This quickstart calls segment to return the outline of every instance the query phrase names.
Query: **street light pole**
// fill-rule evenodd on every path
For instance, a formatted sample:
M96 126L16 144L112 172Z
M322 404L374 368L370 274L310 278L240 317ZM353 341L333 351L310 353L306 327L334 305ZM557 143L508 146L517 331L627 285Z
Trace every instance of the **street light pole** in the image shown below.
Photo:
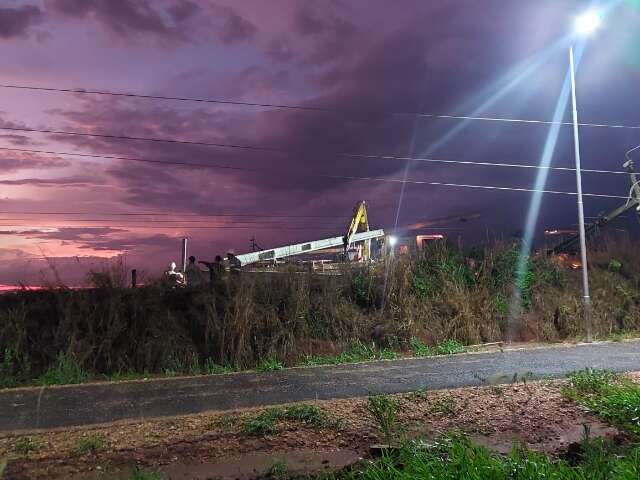
M591 307L591 300L589 290L588 270L586 246L586 240L584 220L584 212L582 191L581 168L579 129L577 109L576 92L574 54L573 45L569 50L570 64L570 70L572 97L573 127L576 172L577 196L579 223L580 249L582 268L583 300L583 310L586 339L588 343L592 342Z

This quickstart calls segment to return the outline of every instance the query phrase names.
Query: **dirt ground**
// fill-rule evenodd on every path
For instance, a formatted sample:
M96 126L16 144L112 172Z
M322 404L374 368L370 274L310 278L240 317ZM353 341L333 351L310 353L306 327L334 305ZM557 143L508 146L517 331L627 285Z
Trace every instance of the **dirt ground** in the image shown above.
M304 473L341 468L369 455L371 446L384 441L366 407L367 398L315 402L331 420L329 427L315 428L288 421L277 423L277 433L260 436L249 435L241 431L245 420L262 410L241 410L132 423L128 423L24 435L4 435L0 437L0 459L7 459L5 479L106 478L130 478L133 466L160 470L171 479L202 478L256 478L284 461L289 471ZM515 443L554 455L565 451L568 445L581 439L585 424L590 425L591 436L617 437L622 435L618 430L601 422L560 395L561 381L519 382L502 386L497 385L441 391L417 392L394 396L401 404L399 415L402 437L430 439L447 432L464 431L477 442L499 452L507 452ZM92 442L96 448L82 453L82 446Z

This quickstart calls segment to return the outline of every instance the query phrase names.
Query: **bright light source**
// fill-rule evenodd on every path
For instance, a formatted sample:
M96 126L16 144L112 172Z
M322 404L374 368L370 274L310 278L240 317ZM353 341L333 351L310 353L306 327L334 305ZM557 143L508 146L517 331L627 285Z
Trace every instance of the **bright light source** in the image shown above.
M393 247L394 246L397 244L397 237L393 236L389 236L389 245Z
M602 20L600 13L594 10L589 10L576 18L575 23L575 29L578 34L583 35L589 35L593 33L601 26Z

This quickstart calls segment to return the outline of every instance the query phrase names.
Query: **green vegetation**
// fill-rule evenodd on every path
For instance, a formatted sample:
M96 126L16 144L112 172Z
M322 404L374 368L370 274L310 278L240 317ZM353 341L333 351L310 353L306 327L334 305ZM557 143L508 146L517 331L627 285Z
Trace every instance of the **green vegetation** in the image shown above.
M12 348L6 348L3 353L2 361L0 363L0 388L11 388L16 386L23 382L25 378L29 377L30 364L21 360Z
M388 395L369 395L366 407L367 412L373 417L376 422L376 426L383 435L386 443L389 445L393 442L393 438L397 433L399 428L398 413L400 406L399 402Z
M347 349L338 355L330 356L315 355L306 357L303 364L307 366L326 365L332 365L354 363L377 360L390 360L399 358L401 356L399 352L389 348L377 349L372 345L370 346L360 342L355 342L349 345Z
M441 398L434 401L433 402L430 409L431 413L437 415L442 416L451 417L455 415L457 411L457 403L455 398L451 396L445 396Z
M13 450L17 453L24 455L28 454L28 453L37 451L41 449L43 445L43 442L37 439L30 437L24 437L17 439L13 446Z
M79 455L83 455L89 453L94 452L104 447L105 443L105 439L103 435L99 434L93 434L88 436L80 438L77 443L74 452Z
M159 471L141 469L139 466L135 466L132 472L131 480L162 480L165 478Z
M406 349L418 356L458 353L464 346L499 341L554 341L582 336L579 274L564 267L557 259L538 254L527 259L526 274L516 281L515 272L520 246L517 242L464 251L444 241L429 243L421 252L367 265L347 265L337 268L334 276L285 269L279 276L250 273L223 277L201 289L170 288L160 279L135 289L125 287L128 272L123 269L91 275L94 288L77 290L64 287L0 294L0 388L32 383L51 384L85 381L89 378L135 379L140 376L213 374L252 369L271 370L278 365L296 365L302 358L309 365L345 363L396 358ZM640 331L640 248L630 242L607 242L605 248L591 249L591 279L594 295L592 311L594 337L603 338ZM520 290L524 315L509 321L514 291ZM336 351L336 355L313 354Z
M204 363L203 368L203 373L208 375L217 374L221 374L230 373L234 371L234 369L230 367L217 364L213 359L207 358Z
M253 416L246 419L243 428L243 433L250 435L264 435L277 433L277 422L287 420L296 421L302 424L320 428L325 427L331 424L330 420L327 416L318 406L307 404L300 404L284 408L280 407L268 408L256 416Z
M272 464L267 473L266 476L267 479L280 480L285 480L289 477L288 470L288 466L285 460L278 459Z
M483 447L475 445L465 437L455 436L440 440L431 447L414 443L406 445L396 453L386 455L375 461L359 465L340 473L329 476L323 475L322 479L367 480L405 480L424 479L479 480L483 479L500 480L530 480L547 479L570 480L636 480L640 472L640 448L635 448L622 457L609 445L601 441L587 439L582 443L580 459L572 464L564 460L553 461L544 455L519 448L514 449L507 457L492 453Z
M640 438L640 386L628 379L604 370L585 369L570 375L570 385L563 390L564 395L580 404L608 422L621 426Z
M433 347L427 345L419 339L413 336L410 341L410 345L413 355L417 357L423 357L439 355L446 355L466 352L465 346L461 343L452 339L439 343Z
M44 386L68 384L78 384L86 382L89 378L89 374L79 363L73 353L69 352L59 352L55 363L50 367L38 378L37 383Z
M231 414L226 414L222 416L209 422L208 425L209 428L218 428L227 429L231 428L235 426L239 423L240 419L238 416L230 415Z
M268 372L273 371L282 370L284 367L283 363L279 360L275 358L266 358L260 362L256 368L257 372Z
M121 372L117 372L111 375L109 378L110 381L124 381L139 380L147 378L151 376L148 372L138 372L131 370Z

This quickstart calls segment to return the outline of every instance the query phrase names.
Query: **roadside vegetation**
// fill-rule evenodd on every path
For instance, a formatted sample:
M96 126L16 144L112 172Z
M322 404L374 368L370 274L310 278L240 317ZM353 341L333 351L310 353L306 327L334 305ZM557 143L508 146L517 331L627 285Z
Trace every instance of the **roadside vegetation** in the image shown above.
M571 460L553 460L544 455L516 447L507 457L494 453L483 447L475 445L467 438L455 435L443 438L431 445L416 443L410 443L395 451L383 455L380 459L363 463L336 474L322 475L317 478L325 480L336 479L355 480L452 479L533 480L543 479L582 480L628 480L637 479L640 472L640 447L631 450L623 455L612 445L598 439L585 439L581 444L581 452L578 458Z
M524 276L516 281L515 272L519 249L517 242L464 252L444 242L432 243L417 256L399 256L391 261L364 267L345 267L338 276L293 272L282 274L245 274L222 278L201 289L173 289L160 280L135 289L126 288L127 269L93 273L90 279L95 288L74 291L58 284L47 290L0 294L0 389L27 384L47 385L84 382L90 379L122 380L161 376L215 374L248 369L271 371L290 366L351 363L372 360L460 353L469 345L502 341L555 341L582 336L579 274L561 265L558 260L542 255L529 258ZM640 332L640 248L624 242L603 242L590 248L594 332L598 338L624 339L630 332ZM515 288L521 293L521 302L512 302Z
M278 423L284 421L294 421L304 425L320 428L327 427L335 424L318 406L307 404L299 404L286 407L277 407L269 408L257 415L247 418L244 423L242 430L244 434L262 436L270 434L276 434L278 431Z
M609 423L622 427L640 440L640 385L625 377L605 370L586 369L570 375L570 383L563 391L564 395L571 399Z

